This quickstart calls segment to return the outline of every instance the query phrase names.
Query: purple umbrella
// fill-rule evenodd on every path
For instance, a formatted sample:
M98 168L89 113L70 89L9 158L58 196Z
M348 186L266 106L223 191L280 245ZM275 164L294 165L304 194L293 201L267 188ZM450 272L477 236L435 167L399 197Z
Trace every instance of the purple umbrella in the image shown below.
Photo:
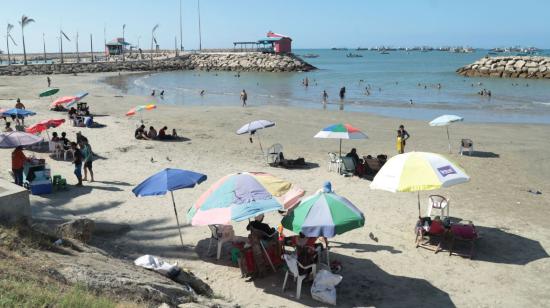
M23 132L17 131L12 132L8 132L0 134L0 148L14 148L18 146L27 146L35 144L43 141L43 138L38 136Z

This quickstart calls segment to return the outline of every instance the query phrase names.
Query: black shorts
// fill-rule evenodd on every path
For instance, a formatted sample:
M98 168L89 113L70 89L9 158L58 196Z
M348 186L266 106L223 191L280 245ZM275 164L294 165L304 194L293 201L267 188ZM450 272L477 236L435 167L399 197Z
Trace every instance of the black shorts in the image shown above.
M88 162L84 163L84 168L86 168L90 170L92 170L92 161L86 161Z

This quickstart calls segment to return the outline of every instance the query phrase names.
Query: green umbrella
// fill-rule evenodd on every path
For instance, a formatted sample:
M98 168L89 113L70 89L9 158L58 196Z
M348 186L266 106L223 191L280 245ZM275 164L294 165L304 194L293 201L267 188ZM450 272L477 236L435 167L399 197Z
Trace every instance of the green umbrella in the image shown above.
M329 238L363 226L365 222L364 214L347 199L331 192L319 192L304 200L286 216L283 219L281 223L287 229L297 233L302 233L307 237L320 237ZM329 263L328 250L327 248L327 263ZM326 243L328 248L328 240Z
M46 97L51 96L57 93L61 89L55 88L51 88L53 89L49 89L39 94L39 97Z

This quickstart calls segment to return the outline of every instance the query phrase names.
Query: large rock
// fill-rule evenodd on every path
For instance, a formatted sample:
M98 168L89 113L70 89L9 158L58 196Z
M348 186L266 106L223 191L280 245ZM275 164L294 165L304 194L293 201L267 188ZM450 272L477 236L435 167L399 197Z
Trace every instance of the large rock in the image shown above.
M63 238L69 238L78 240L84 243L88 243L90 241L95 228L95 222L89 219L78 219L59 225L57 229L57 235Z

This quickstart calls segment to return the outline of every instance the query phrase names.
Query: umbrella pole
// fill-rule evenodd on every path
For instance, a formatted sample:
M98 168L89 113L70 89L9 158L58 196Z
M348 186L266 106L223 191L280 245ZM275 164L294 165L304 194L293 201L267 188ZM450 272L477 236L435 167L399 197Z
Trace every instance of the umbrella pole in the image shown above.
M421 209L420 202L419 191L417 191L418 208L419 213L419 217L421 217Z
M182 248L185 248L183 242L181 230L179 222L179 220L177 212L174 198L173 191L169 191L171 192L172 201L175 214L178 228L180 240L181 242Z
M341 155L342 151L342 139L339 139L340 143L339 150L339 157L343 156Z
M450 154L451 152L451 148L450 139L449 130L448 126L449 128L448 124L446 127L448 140L448 148Z
M260 132L257 132L257 136L258 142L259 143L262 154L263 154L263 149L260 138L259 133Z

